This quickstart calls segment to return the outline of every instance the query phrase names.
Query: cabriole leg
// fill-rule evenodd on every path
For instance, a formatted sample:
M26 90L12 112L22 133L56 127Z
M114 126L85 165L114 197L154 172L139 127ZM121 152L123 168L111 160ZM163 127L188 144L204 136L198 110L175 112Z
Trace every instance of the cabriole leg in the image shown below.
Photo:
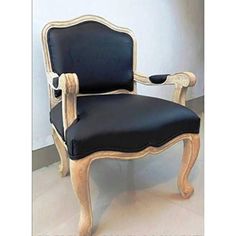
M66 149L63 143L54 129L52 134L54 141L56 147L60 157L61 162L59 166L59 171L62 177L66 176L67 175L69 171L68 154Z
M79 236L90 236L92 231L92 216L91 201L90 197L89 180L89 176L90 160L83 158L85 159L75 160L76 161L70 160L70 170L71 178L73 189L80 202L80 212L79 231Z
M197 158L199 152L200 144L200 138L198 134L192 134L189 139L184 140L184 150L181 167L180 172L178 179L178 186L180 193L183 198L188 198L193 194L194 190L190 183L189 184L188 178L191 170Z

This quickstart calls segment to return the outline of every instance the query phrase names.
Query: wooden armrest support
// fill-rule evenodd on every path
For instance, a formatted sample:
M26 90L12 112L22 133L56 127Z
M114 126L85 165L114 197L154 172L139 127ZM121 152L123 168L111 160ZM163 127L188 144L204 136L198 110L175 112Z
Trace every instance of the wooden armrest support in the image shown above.
M185 106L186 104L186 98L187 88L195 85L197 80L196 76L193 73L189 72L181 72L171 75L169 75L166 80L163 84L169 85L170 84L176 85L175 86L175 88L173 96L173 101L180 104Z
M175 85L175 88L173 97L173 101L182 105L185 105L186 101L186 96L187 88L190 87L194 86L196 83L197 78L196 77L193 73L189 72L180 72L175 74L166 76L166 80L160 85ZM157 85L157 84L152 82L148 76L142 74L136 73L134 75L134 80L138 82L139 83L147 85Z
M63 119L64 135L66 131L66 130L77 118L77 95L79 92L79 81L77 75L74 73L68 73L62 74L59 76L55 73L51 72L47 74L48 82L51 87L55 90L62 90L62 115ZM58 81L58 85L56 86L54 85L53 80L53 79L57 78L59 77Z
M180 86L187 88L187 87L191 87L195 85L197 80L196 76L193 73L189 72L180 72L172 75L167 76L167 77L166 81L162 84L172 84Z

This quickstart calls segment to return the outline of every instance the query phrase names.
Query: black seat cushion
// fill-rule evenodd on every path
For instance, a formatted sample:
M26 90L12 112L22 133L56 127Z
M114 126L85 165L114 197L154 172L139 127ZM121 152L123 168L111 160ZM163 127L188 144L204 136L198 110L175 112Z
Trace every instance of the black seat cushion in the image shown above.
M180 134L189 133L199 133L200 119L194 112L187 108L178 104L168 101L160 99L137 95L123 94L115 95L105 95L83 96L77 98L78 120L73 123L67 130L65 140L67 144L69 154L71 159L80 159L93 152L111 150L115 151L132 152L139 151L149 146L153 146L158 147L164 144ZM60 102L51 111L50 115L52 123L63 138L62 110Z
M62 28L51 28L48 32L47 37L51 63L53 72L57 73L59 75L63 73L75 73L78 75L80 84L80 93L101 93L121 89L133 90L133 40L130 35L122 32L117 32L102 24L94 21L87 21L70 27ZM61 91L56 91L56 96L59 96Z

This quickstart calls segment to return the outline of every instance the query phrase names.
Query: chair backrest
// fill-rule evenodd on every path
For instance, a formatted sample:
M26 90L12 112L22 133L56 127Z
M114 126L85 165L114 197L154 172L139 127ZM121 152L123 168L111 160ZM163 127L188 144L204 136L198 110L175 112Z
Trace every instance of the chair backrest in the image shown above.
M135 53L136 49L136 42L132 31L125 28L121 28L114 25L100 17L94 16L83 16L70 21L52 22L46 25L43 30L42 35L46 66L46 71L51 71L56 73L59 75L63 73L76 73L79 79L80 89L80 93L102 93L122 89L133 91L133 72L136 68L136 57Z

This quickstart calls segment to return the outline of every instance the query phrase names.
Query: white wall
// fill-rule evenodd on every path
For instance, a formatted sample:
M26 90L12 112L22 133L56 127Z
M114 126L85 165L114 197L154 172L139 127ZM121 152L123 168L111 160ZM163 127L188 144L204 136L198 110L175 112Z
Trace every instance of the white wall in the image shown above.
M133 30L136 36L138 44L138 60L137 67L138 71L148 75L162 73L172 73L180 71L191 71L196 74L198 78L198 82L194 88L189 89L188 99L198 97L203 95L204 68L203 29L203 14L204 0L114 0L112 1L106 0L33 0L33 150L52 144L51 131L49 121L49 111L46 79L44 71L43 58L40 39L40 33L44 25L48 22L54 20L62 20L74 18L86 14L92 14L101 16L119 26L127 27ZM138 86L138 93L170 99L173 88L158 86L150 87Z

